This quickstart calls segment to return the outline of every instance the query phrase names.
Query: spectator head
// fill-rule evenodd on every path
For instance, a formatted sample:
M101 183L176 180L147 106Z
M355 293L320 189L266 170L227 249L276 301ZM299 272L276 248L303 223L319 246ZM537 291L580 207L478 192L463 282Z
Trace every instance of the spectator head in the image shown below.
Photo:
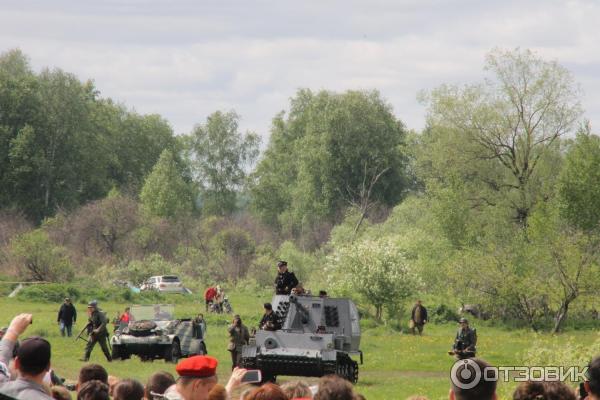
M588 398L592 400L600 400L600 356L596 356L591 362L588 367L588 370L586 376L586 380L584 383L584 387L588 394Z
M51 390L51 395L53 399L58 400L71 400L71 395L67 389L65 387L61 386L52 386L50 390Z
M496 390L497 380L493 379L480 379L474 388L466 389L462 389L452 383L449 395L449 400L488 400L497 399ZM481 372L487 368L491 367L488 363L481 359L473 358L469 360L473 360L479 367ZM462 378L458 373L455 379L461 380Z
M108 385L108 374L105 368L98 364L88 364L80 369L78 381L77 385L79 388L84 384L89 381L93 380L97 380Z
M109 400L109 388L107 384L98 380L90 380L83 384L78 391L77 400Z
M112 398L115 400L142 400L144 397L144 388L142 384L136 380L132 379L124 379L117 383L114 389Z
M150 376L146 384L145 390L146 392L145 396L148 400L153 398L151 393L160 394L160 395L164 394L167 389L171 386L175 384L175 380L172 374L168 372L163 371L159 371Z
M513 394L513 400L576 400L575 392L565 384L562 382L526 381L528 382L522 382L517 388Z
M312 398L312 393L309 386L305 382L301 381L291 381L285 383L281 385L281 388L286 395L289 399L302 398Z
M215 358L208 356L193 356L183 360L176 366L176 370L179 376L177 383L177 390L185 400L207 400L209 391L216 385L218 381L216 374L218 362Z
M329 375L320 379L317 392L313 398L316 400L354 400L354 395L352 385L344 379L335 375Z
M41 337L32 337L22 341L16 353L15 364L16 369L24 376L33 377L41 376L42 381L46 373L50 370L51 348L50 343Z
M247 399L250 400L288 400L288 398L280 387L272 383L267 383L258 388L254 389L249 395Z
M208 400L226 400L228 399L228 395L226 390L224 386L217 384L210 391L208 395Z

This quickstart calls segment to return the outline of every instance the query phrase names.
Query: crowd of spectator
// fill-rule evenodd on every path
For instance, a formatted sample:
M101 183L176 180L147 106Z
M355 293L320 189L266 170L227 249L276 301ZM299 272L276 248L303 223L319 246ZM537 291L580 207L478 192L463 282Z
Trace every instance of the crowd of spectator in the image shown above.
M235 368L225 386L219 384L216 372L218 361L211 356L193 356L180 361L176 367L177 377L165 371L155 372L144 384L134 379L120 379L110 375L101 364L85 364L79 372L77 383L69 391L51 371L51 345L47 340L36 336L19 341L19 337L23 334L32 321L32 314L20 314L13 319L0 342L0 399L46 400L50 399L69 400L75 398L79 400L153 400L157 399L172 400L324 400L366 400L363 396L357 393L349 382L335 375L326 376L320 379L317 385L311 386L302 381L287 382L280 386L273 383L243 389L242 379L247 370ZM589 364L585 381L577 391L562 382L529 381L521 383L513 393L513 400L573 400L577 399L600 400L600 356ZM474 387L464 388L458 375L459 382L451 381L448 399L453 400L496 400L497 381L492 379L481 379ZM482 359L472 358L482 372L491 366ZM425 396L414 396L410 400L427 400Z

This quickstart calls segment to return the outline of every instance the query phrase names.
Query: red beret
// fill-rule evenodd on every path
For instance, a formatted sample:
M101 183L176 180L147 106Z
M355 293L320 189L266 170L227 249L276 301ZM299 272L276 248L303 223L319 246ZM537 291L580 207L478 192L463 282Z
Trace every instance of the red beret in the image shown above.
M210 377L215 375L218 362L215 358L203 355L199 355L184 359L177 364L176 369L177 373L182 377L186 376L191 377Z

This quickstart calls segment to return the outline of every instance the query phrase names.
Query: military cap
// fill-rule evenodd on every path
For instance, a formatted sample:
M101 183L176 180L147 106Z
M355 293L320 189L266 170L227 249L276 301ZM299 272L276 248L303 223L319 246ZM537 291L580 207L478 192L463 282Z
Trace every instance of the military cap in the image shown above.
M215 375L218 363L217 359L210 356L199 355L184 359L177 364L176 370L180 377L211 377Z
M459 323L468 323L468 320L465 318L460 318Z
M93 308L97 307L97 301L95 300L93 300L88 303L88 308L93 307L95 307Z
M277 267L287 266L287 262L282 260L280 260L279 262L278 260Z

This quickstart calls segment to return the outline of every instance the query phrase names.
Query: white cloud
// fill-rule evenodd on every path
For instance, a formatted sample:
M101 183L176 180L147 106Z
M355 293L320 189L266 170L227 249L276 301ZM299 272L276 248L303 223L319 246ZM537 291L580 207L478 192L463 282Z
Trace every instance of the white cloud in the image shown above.
M379 89L394 107L397 115L411 128L421 128L424 123L424 107L417 102L416 95L421 89L430 89L444 82L465 83L481 80L484 54L495 46L533 48L545 57L556 59L571 70L584 89L583 104L594 127L600 126L600 51L595 26L600 17L600 5L592 1L447 1L305 2L236 2L218 3L189 1L169 2L154 1L102 2L47 2L31 0L4 4L0 19L0 50L19 47L30 56L34 67L55 66L75 73L82 79L93 78L103 94L145 113L160 113L172 123L178 133L186 132L216 109L235 109L242 117L242 128L254 130L267 137L272 116L289 105L288 99L301 87L342 91L349 89Z

